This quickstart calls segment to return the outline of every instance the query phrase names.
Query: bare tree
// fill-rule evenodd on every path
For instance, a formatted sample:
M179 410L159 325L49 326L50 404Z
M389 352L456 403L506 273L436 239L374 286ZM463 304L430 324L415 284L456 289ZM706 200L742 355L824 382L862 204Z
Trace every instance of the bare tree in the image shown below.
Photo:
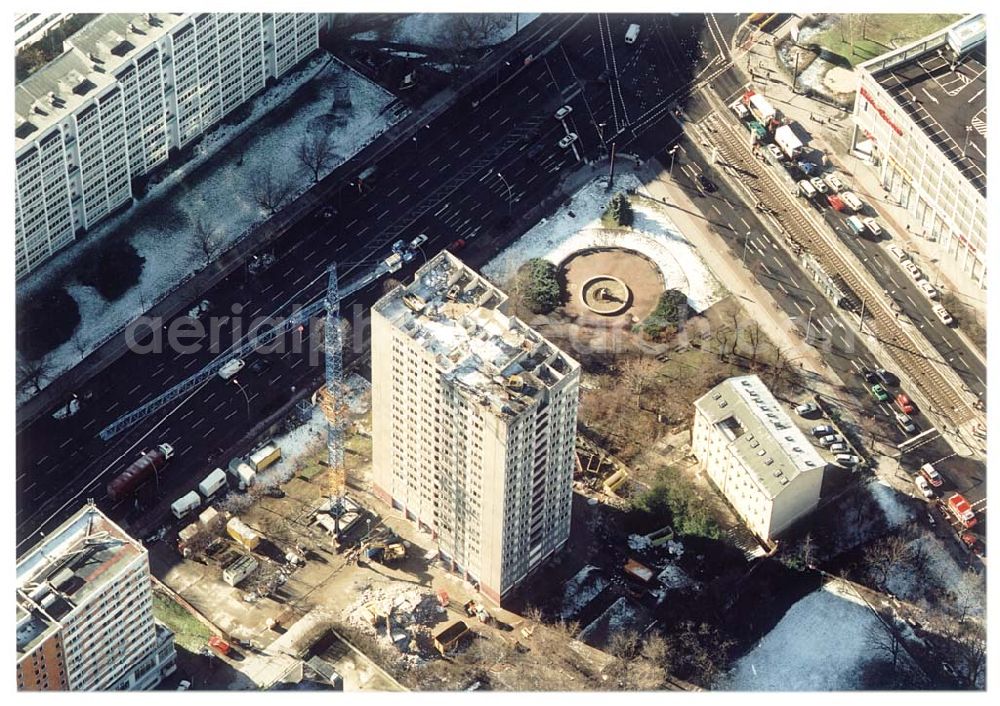
M49 376L52 371L52 365L47 354L33 359L29 359L19 355L17 362L17 383L20 390L33 389L34 393L40 392L42 384Z
M192 248L199 257L204 265L206 265L213 261L217 255L220 244L217 229L211 228L201 217L197 217L194 223L194 228L192 242Z
M444 49L451 52L453 59L458 60L465 51L496 42L496 33L507 24L507 18L504 14L470 13L462 13L450 16L443 26L437 44Z
M731 306L729 313L729 318L732 324L733 338L730 355L735 356L736 354L739 341L740 325L742 321L740 308L736 306Z
M894 619L890 611L877 611L877 620L870 625L866 634L867 641L870 647L886 659L891 665L894 674L898 672L900 659L904 652L904 648L901 640L892 623Z
M959 626L953 626L948 636L950 644L949 662L953 665L957 678L962 686L971 689L982 688L981 681L985 675L986 661L986 636L984 627L979 623L971 621Z
M879 589L885 590L889 575L893 568L904 562L910 557L911 551L906 539L898 535L893 535L880 538L868 546L864 551L863 556L867 572Z
M638 406L641 398L657 374L659 369L657 362L649 357L637 356L626 360L621 367L621 374L622 378L635 398L636 405Z
M862 415L858 421L859 426L865 435L869 437L868 443L869 447L874 448L875 438L878 428L878 424L875 415Z
M763 338L763 333L760 325L758 321L754 320L746 330L747 337L751 345L751 368L756 369L758 350Z
M975 607L982 606L985 595L985 587L981 576L967 567L952 594L953 600L953 608L958 617L958 624L964 624L971 609Z
M88 351L88 341L84 336L82 330L78 329L72 336L71 341L74 349L78 354L82 362Z
M276 175L272 162L251 174L249 185L251 196L256 204L273 215L283 206L292 189L292 181L289 175Z
M331 133L327 130L316 130L305 133L297 148L297 156L299 160L312 174L314 183L319 182L322 172L335 160L335 154L331 140Z

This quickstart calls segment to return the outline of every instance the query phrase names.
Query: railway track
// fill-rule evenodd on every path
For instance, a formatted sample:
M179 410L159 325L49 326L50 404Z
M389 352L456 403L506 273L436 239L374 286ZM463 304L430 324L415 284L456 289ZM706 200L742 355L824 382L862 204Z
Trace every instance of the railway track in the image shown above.
M921 334L908 331L900 325L895 314L885 301L883 291L869 274L866 278L840 250L836 248L799 206L792 195L777 181L751 152L745 132L739 131L716 112L705 119L706 136L735 175L771 212L796 250L800 248L812 254L828 273L840 275L854 293L865 302L865 328L875 336L899 370L905 373L933 406L934 411L957 426L976 420L977 414L961 391L962 386L955 373L949 369L942 371L929 357L937 352Z

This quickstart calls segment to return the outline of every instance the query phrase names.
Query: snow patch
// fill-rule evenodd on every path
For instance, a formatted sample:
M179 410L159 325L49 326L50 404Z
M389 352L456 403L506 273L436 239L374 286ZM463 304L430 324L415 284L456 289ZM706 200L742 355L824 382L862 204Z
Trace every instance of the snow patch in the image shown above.
M635 551L642 551L651 547L652 543L646 536L642 535L633 534L629 536L628 541L629 548Z
M693 587L698 584L680 568L675 564L669 562L657 576L658 580L665 589L672 590L679 590Z
M592 600L610 584L600 573L595 574L599 569L589 564L579 571L565 586L564 595L560 615L562 619L570 619L575 616Z
M583 642L588 642L605 622L607 626L607 633L609 637L615 633L633 626L637 619L636 612L623 595L610 606L596 619L580 632L578 639Z
M857 689L857 671L867 661L878 656L867 637L868 629L878 622L873 613L848 591L829 585L804 597L792 606L777 625L748 653L736 662L732 670L721 681L717 688L738 691L824 691Z
M421 46L437 46L440 42L443 33L447 31L447 23L453 15L437 13L419 13L408 15L397 22L388 36L390 41ZM538 17L538 13L521 13L518 19L514 13L505 14L506 23L499 27L497 31L485 39L474 44L475 47L491 46L507 40L515 34L515 27L519 31L524 29L526 25ZM358 39L367 39L367 36L353 35ZM371 34L371 40L376 38L373 32L361 34Z
M724 290L701 259L695 248L685 237L663 209L638 201L633 203L635 219L630 230L610 230L603 227L600 218L611 195L606 190L606 177L600 177L583 187L549 219L541 221L482 268L482 273L494 281L501 283L508 281L525 261L539 256L557 265L579 250L596 247L619 247L636 251L651 259L660 270L668 287L684 291L691 307L700 313L724 297ZM642 183L630 173L619 180L620 190L628 188L641 189Z
M900 494L883 480L879 479L875 482L869 484L870 492L882 510L890 527L898 527L912 520L914 516L913 510L901 501Z

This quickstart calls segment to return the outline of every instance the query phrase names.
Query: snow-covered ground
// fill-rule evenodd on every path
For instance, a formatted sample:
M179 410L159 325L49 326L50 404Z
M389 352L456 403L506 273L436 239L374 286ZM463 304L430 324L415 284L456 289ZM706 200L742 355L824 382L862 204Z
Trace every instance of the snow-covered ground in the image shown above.
M867 636L869 627L877 623L877 617L848 589L840 589L838 584L828 584L794 603L775 627L748 653L736 662L732 669L717 685L718 689L744 691L820 691L857 689L857 671L866 662L880 655L873 649Z
M918 605L926 606L928 596L945 591L953 595L957 610L964 611L967 616L978 619L985 618L985 582L983 576L967 570L960 566L939 537L930 533L923 533L909 542L910 552L922 554L926 559L926 572L917 572L910 562L898 563L890 569L886 585L891 594ZM941 610L932 606L931 610Z
M542 221L485 265L481 272L501 286L515 274L519 266L531 258L541 257L558 264L579 250L594 247L618 247L634 250L648 257L660 270L667 287L684 291L692 308L700 313L724 297L724 289L708 269L693 246L673 222L664 208L638 199L632 200L635 217L631 230L607 230L601 222L601 215L611 196L605 189L606 177L599 177L579 191L550 218ZM623 175L619 180L617 189L639 188L642 183L633 175Z
M622 596L604 611L601 615L582 630L577 639L583 642L589 642L603 625L607 625L606 635L609 637L619 631L638 628L637 623L638 616L635 609L630 605L626 597Z
M270 216L251 200L250 177L269 167L292 180L292 196L286 204L312 186L312 175L297 162L294 150L311 126L326 122L334 83L339 80L348 86L353 107L337 113L347 121L332 128L331 146L335 156L320 176L327 175L407 114L379 113L394 98L391 94L335 60L326 66L329 57L322 54L296 75L274 87L255 100L251 117L241 126L221 126L199 144L200 155L164 178L137 206L102 224L87 236L91 241L122 227L133 228L132 243L146 260L139 284L115 302L107 303L92 289L70 281L68 291L80 305L82 337L89 353L191 276L203 265L203 254L195 247L195 223L199 221L217 234L220 251L236 243ZM183 193L171 193L168 197L180 210L168 225L155 219L156 210L168 202L155 202L165 191L183 181L190 172L233 139L236 133L286 100L294 90L315 76L318 86L315 99L301 107L294 115L260 135L251 128L241 163L235 155L216 167L210 176L190 185ZM52 281L56 273L81 253L72 247L18 287L18 296L21 301ZM72 339L50 354L53 378L76 364L81 357Z
M609 585L607 580L599 573L600 570L596 567L589 565L579 571L565 586L560 616L563 619L570 619L574 617L596 596Z
M397 22L387 35L387 39L392 42L412 44L420 46L434 46L439 43L446 28L446 23L452 15L437 13L417 13L408 15ZM519 22L514 13L507 13L503 16L508 21L491 36L481 42L478 46L490 46L504 41L515 35L515 28L523 29L528 23L538 17L538 13L520 13ZM357 39L376 39L376 32L365 32L353 36Z
M905 504L897 491L883 480L879 479L867 485L872 495L884 513L887 522L890 527L898 527L912 520L914 516L913 509Z

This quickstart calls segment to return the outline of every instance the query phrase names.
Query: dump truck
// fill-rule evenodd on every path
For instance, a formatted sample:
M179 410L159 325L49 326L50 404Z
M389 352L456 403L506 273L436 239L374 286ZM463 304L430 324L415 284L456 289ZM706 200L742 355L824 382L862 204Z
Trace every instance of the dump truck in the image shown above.
M801 153L803 149L803 144L795 134L790 125L782 125L775 130L774 139L775 143L789 159L796 159Z
M281 451L279 447L272 442L267 442L266 444L255 451L249 456L248 463L250 467L259 472L265 469L277 461L281 458Z
M191 491L175 501L171 506L171 511L177 519L181 519L201 505L201 499L199 495L196 491Z
M258 563L256 559L249 555L241 555L241 556L223 568L222 575L225 582L231 586L235 587L253 573L258 567Z
M947 500L947 508L951 514L964 528L968 529L974 527L977 523L977 519L971 506L965 498L959 494L954 494Z
M198 492L207 500L211 499L218 491L227 486L227 477L225 472L220 468L216 468L198 484Z
M227 533L236 541L247 549L253 551L258 545L260 541L260 535L250 528L238 518L235 517L230 519L226 526Z
M141 484L163 469L174 454L174 448L169 444L164 443L151 450L145 452L119 475L110 482L106 488L109 498L113 501L117 501L132 495Z
M464 621L456 620L445 627L433 635L433 643L438 652L443 656L458 643L459 640L469 631Z

